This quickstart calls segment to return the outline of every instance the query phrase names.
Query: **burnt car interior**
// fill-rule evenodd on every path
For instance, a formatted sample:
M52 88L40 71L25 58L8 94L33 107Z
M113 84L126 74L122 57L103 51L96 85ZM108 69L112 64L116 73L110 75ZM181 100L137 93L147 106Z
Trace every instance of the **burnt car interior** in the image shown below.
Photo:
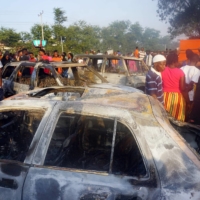
M50 70L48 69L44 70L46 69L44 67L40 67L38 68L37 81L37 86L41 88L47 87L50 86L58 86L58 84L55 79L50 73ZM31 85L31 76L34 69L34 67L30 66L23 66L18 70L15 81L22 84Z
M16 66L7 66L5 70L2 75L2 79L3 77L5 79L10 77L14 70Z
M33 110L29 111L25 110L12 110L14 111L9 111L1 112L0 115L0 159L10 160L14 160L18 161L23 162L28 152L30 144L31 144L32 140L37 129L44 114L44 112L42 111L37 111Z
M135 60L125 60L127 66L130 73L130 74L135 73L139 73L143 72L143 70L141 66L140 65L139 61Z
M75 67L71 67L71 73L69 73L67 77L64 77L62 72L62 75L58 75L60 79L65 86L83 86L91 84L102 83L102 80L96 76L93 72L88 69L84 67L78 67L80 68ZM66 72L70 71L69 68L64 68L63 66L62 70L63 72L66 71Z
M105 72L111 73L124 74L126 73L126 71L124 67L122 59L107 59L105 68Z
M35 92L28 94L28 96L38 98L47 98L52 100L54 99L58 100L58 97L61 100L68 101L72 100L73 101L79 99L80 99L83 94L85 90L84 88L77 88L69 87L67 88L46 88L41 91L37 92Z
M51 73L50 69L45 68L43 67L39 67L37 77L37 85L40 89L41 88L52 86L58 86L58 84L55 78Z
M102 59L98 58L92 58L94 59L90 59L88 63L88 67L89 66L95 69L96 71L101 72L102 68L101 70L104 60L103 62L103 57Z
M62 113L60 116L56 126L45 158L44 165L49 166L55 166L85 170L93 170L95 171L112 173L116 175L121 175L142 177L147 174L143 159L137 144L130 130L123 124L114 120L97 117L74 115L70 115L66 113Z
M171 119L170 122L171 124L179 133L187 142L198 154L200 157L200 126L199 128L195 126L183 125L185 126L180 126L172 121Z

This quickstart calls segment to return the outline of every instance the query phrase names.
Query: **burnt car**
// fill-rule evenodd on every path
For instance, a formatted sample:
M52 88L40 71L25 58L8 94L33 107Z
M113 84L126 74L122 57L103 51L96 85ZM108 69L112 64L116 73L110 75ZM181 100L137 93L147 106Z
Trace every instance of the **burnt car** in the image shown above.
M153 98L137 91L128 91L116 88L102 88L96 87L74 87L58 88L58 92L70 92L78 94L76 98L68 99L68 101L47 100L44 96L56 93L56 88L44 88L25 99L1 101L0 110L0 199L8 200L13 199L39 200L46 199L94 200L98 199L133 200L154 200L159 199L164 200L191 199L196 200L200 199L200 161L198 155L171 125L162 106Z
M145 84L146 74L149 69L147 65L146 65L143 60L144 59L127 56L123 56L105 55L106 54L98 55L94 55L80 54L75 56L75 60L76 59L80 62L82 62L93 68L97 71L109 82L115 84L120 84L129 86L137 88L142 90L143 92L145 89Z
M123 92L130 93L134 92L143 93L142 91L131 87L120 85L116 85L108 83L103 83L101 84L93 84L86 86L82 87L75 86L77 87L71 86L53 86L44 88L40 88L33 90L25 91L17 94L5 99L6 100L30 99L39 98L49 100L55 100L66 101L74 99L75 100L80 99L83 94L83 90L84 92L84 96L90 95L88 96L92 99L92 95L108 95L111 91L111 95L115 93L119 94L120 92L125 93Z
M52 63L34 62L26 62L13 62L6 65L2 73L4 93L5 97L11 96L18 93L30 90L37 88L42 88L52 86L67 86L65 85L81 86L93 83L101 83L108 82L99 74L93 69L84 64L72 63L56 63L50 62ZM68 76L63 76L57 72L59 67L63 71L67 71ZM81 73L82 70L84 73L78 74L78 67ZM85 75L87 72L87 76Z

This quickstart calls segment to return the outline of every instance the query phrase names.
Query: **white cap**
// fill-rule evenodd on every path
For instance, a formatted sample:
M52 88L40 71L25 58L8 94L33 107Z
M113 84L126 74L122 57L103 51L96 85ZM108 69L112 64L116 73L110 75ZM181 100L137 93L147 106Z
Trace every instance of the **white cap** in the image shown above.
M166 61L166 58L162 55L156 55L155 57L154 55L153 62L154 63L159 62Z

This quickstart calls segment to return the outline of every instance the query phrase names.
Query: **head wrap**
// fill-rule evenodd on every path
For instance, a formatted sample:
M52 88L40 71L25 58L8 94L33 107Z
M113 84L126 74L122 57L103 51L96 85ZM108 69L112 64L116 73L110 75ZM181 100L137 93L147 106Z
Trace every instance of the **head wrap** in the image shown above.
M166 61L166 58L162 55L156 55L155 57L154 55L153 62L154 63L159 62Z

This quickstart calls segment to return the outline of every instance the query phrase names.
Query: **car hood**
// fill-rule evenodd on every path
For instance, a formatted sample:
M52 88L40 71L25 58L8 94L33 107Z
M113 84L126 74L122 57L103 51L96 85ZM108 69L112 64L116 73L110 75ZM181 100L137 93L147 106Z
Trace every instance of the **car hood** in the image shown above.
M118 90L128 92L136 92L143 93L143 91L137 89L132 87L122 85L118 85L110 83L104 83L100 84L94 84L87 86L90 88L96 88L105 89Z

